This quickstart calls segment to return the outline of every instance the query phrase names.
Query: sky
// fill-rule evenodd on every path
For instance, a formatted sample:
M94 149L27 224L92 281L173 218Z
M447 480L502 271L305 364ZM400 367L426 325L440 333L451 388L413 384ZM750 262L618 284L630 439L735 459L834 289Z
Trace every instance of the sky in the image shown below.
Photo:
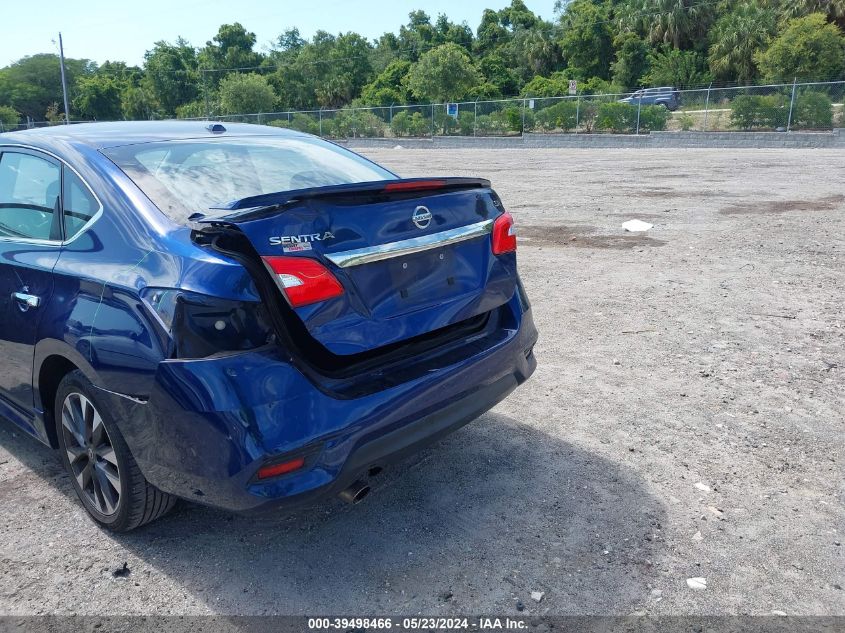
M83 3L70 1L42 0L33 6L25 2L11 2L2 12L7 25L0 40L0 68L24 56L45 52L58 52L58 31L62 32L65 56L90 59L99 63L109 60L141 65L146 50L159 40L173 41L180 35L197 47L211 39L221 24L238 21L257 36L257 49L264 50L283 30L296 26L304 37L310 37L319 29L334 33L354 31L372 40L386 31L396 32L411 10L424 9L434 20L439 13L446 13L453 22L465 21L475 32L484 8L499 9L510 4L510 0L300 0L154 0L87 0ZM554 0L525 0L525 4L536 14L548 19L553 17Z

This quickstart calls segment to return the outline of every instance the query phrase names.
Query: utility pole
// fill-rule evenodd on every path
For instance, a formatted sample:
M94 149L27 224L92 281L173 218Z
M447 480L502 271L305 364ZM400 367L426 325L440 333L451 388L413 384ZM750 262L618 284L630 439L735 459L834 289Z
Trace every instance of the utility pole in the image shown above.
M60 62L61 77L63 94L65 115L65 123L66 125L70 123L69 116L69 104L64 60L62 34L59 31L59 40Z

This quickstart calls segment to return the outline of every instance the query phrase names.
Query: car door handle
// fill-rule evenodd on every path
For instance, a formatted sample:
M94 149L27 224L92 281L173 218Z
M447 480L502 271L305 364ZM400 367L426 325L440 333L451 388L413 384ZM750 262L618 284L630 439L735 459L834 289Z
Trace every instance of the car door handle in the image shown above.
M16 292L11 296L19 303L19 307L24 311L25 311L31 308L38 308L42 299L38 296L20 292Z

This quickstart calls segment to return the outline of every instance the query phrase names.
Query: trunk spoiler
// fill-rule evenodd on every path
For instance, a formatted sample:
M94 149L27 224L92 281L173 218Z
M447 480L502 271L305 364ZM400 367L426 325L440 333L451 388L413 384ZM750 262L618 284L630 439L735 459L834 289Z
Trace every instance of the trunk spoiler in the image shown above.
M245 221L259 218L269 212L275 212L290 204L306 200L340 197L375 195L389 196L399 194L429 191L443 192L479 188L488 188L492 185L489 180L478 178L456 177L445 177L441 178L418 178L387 180L317 187L270 193L234 200L214 209L217 213L197 213L190 216L189 221L200 223L209 223L235 221Z

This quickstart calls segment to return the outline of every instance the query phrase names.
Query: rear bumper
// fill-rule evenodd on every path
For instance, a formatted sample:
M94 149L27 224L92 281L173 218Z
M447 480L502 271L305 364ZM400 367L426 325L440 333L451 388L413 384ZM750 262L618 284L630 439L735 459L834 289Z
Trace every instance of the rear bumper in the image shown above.
M520 384L521 380L515 375L509 375L474 392L472 396L468 396L445 407L441 410L412 421L396 429L377 436L353 449L340 472L330 484L298 494L281 498L275 503L271 501L258 507L253 510L268 510L280 505L291 508L307 505L320 499L338 494L364 475L370 468L387 466L415 453L474 420L500 402ZM536 364L532 356L529 362L533 368Z
M275 349L212 359L161 363L154 391L146 404L123 403L128 408L120 427L147 480L166 492L198 502L238 512L299 505L341 491L371 467L392 463L457 429L490 409L533 373L536 363L532 351L537 335L529 310L524 313L516 295L509 304L513 319L490 347L414 379L359 398L336 398L307 379ZM259 467L273 460L304 453L309 455L305 469L263 483L253 478Z

